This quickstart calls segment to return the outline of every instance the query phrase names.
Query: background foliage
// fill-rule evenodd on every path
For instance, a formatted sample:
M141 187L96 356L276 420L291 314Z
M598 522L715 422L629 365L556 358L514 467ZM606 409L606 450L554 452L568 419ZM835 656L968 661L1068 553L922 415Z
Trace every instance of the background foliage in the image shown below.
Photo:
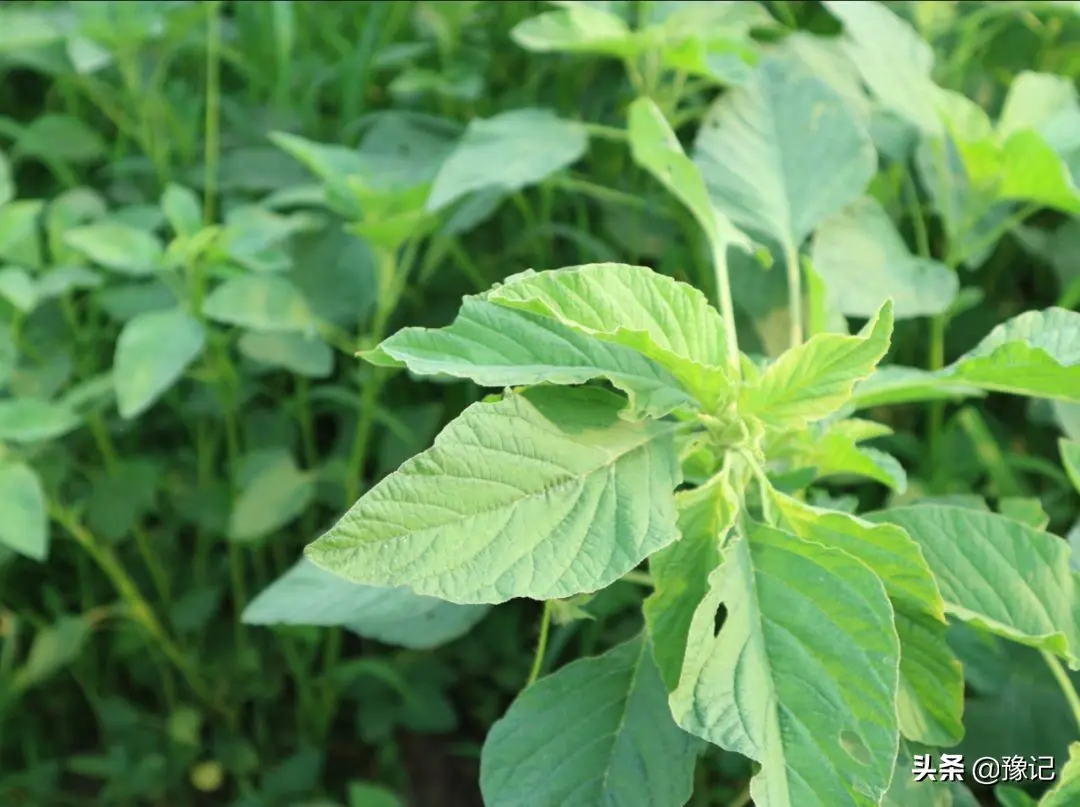
M611 261L645 265L716 295L707 242L691 215L632 157L625 131L635 97L650 96L675 128L734 222L755 230L756 252L730 255L740 347L751 354L778 356L793 332L858 331L888 289L896 305L890 362L937 371L973 347L997 324L1027 309L1080 306L1076 172L1080 170L1080 15L1072 2L728 3L704 13L687 3L369 2L4 2L0 14L0 805L214 804L265 807L477 804L480 743L529 678L541 606L523 599L497 606L455 605L401 591L358 589L299 560L302 549L377 481L421 449L484 390L361 363L354 358L403 326L446 326L469 295L525 269ZM873 481L838 474L815 487L818 503L852 511L933 498L992 509L1078 542L1078 485L1062 468L1058 438L1080 439L1078 405L997 394L929 404L876 406L863 413L893 430L863 447ZM1065 754L1078 730L1059 686L1037 651L958 626L948 636L966 671L964 755ZM604 652L640 632L644 581L626 576L595 596L558 601L540 673ZM792 188L860 176L871 192L836 216L779 216L746 188L761 190L769 158L744 147L738 126L770 114ZM748 760L711 748L697 763L693 805L744 803ZM914 149L944 124L926 103L935 84L951 92L948 123L982 145L975 157ZM784 122L815 111L816 93L844 98L851 118L820 121L822 137L808 142ZM804 259L811 298L828 301L799 322L788 305L790 266L813 231ZM628 21L650 46L631 51L598 12ZM749 89L759 108L717 105L735 88ZM885 803L922 805L926 790ZM626 663L615 653L594 664Z

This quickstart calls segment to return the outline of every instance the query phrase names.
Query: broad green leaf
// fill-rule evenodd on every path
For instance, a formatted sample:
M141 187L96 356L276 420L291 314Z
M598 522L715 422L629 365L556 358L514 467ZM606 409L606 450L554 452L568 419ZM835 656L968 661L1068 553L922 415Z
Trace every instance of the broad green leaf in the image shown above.
M663 366L627 346L594 338L550 317L487 302L477 297L466 297L452 325L439 329L405 328L382 342L376 349L365 354L366 359L377 364L405 365L415 374L467 378L483 386L499 388L542 383L579 384L594 378L605 378L629 395L632 409L639 409L654 417L661 417L675 409L694 405L689 393Z
M825 429L798 430L790 432L770 450L770 457L779 460L787 460L797 466L814 470L813 480L836 476L858 475L875 480L901 494L907 489L907 475L902 465L888 453L858 443L890 433L887 429L864 434L860 427L869 422L847 419L830 423Z
M841 550L865 563L881 580L889 597L906 612L925 614L945 624L944 603L934 578L918 544L900 528L890 524L874 524L853 515L814 507L774 490L773 497L791 533L803 539Z
M312 473L299 470L288 452L270 449L255 456L253 469L244 483L230 515L228 531L229 540L235 542L249 542L257 540L283 527L301 515L313 502L315 495L315 479Z
M0 543L29 558L42 561L48 556L49 542L48 518L46 507L46 497L39 478L32 468L20 462L0 463L0 512L4 513L0 521Z
M1068 401L1080 402L1080 313L1059 308L1025 312L995 327L977 346L940 373L942 377L988 390Z
M490 118L472 120L461 140L441 166L427 201L428 211L440 210L470 192L494 188L509 193L540 182L551 174L574 163L585 153L588 138L584 127L576 122L560 119L551 110L525 108L504 112Z
M1080 104L1075 86L1067 77L1024 70L1018 73L1010 84L996 128L1000 136L1007 137L1016 132L1031 129L1042 135L1051 147L1060 154L1080 146L1080 137L1077 133L1077 126L1080 122Z
M63 616L51 625L40 630L35 636L25 663L14 673L13 684L16 691L25 691L49 679L77 658L91 635L91 626L87 620L81 616Z
M1068 545L1056 536L1036 530L1005 516L955 506L918 504L867 514L867 521L895 523L904 529L921 547L938 582L948 614L974 626L1016 642L1056 653L1067 659L1072 666L1079 667L1077 629L1073 619L1074 581L1070 570Z
M882 583L868 567L850 555L753 522L725 551L723 564L709 576L710 590L694 617L682 677L669 703L681 727L723 748L741 753L762 764L761 771L751 781L750 795L757 807L866 807L879 803L891 780L899 740L896 705L900 651L891 606ZM719 608L726 607L726 618L717 635L714 624Z
M1080 191L1074 183L1067 165L1039 133L1031 130L1022 130L1011 134L1002 140L988 139L971 142L960 141L957 145L970 181L984 198L1005 202L1033 202L1068 213L1080 213Z
M896 365L879 365L871 376L856 384L849 402L858 409L935 400L953 400L971 397L985 397L985 392L974 386L958 382L923 369Z
M56 17L39 8L24 6L5 6L0 9L0 54L9 54L16 52L45 47L61 40L64 35L64 28Z
M41 214L45 205L43 201L22 199L8 202L0 207L0 259L32 269L37 269L43 267L43 256L39 230Z
M643 610L653 648L653 653L667 688L673 691L677 686L687 647L687 641L694 613L708 592L708 576L720 563L720 545L735 519L739 501L725 476L719 476L714 482L677 495L676 502L679 512L680 539L649 558L649 569L655 591L644 601Z
M106 144L101 135L80 118L59 114L45 114L36 117L22 130L13 147L14 159L41 158L48 163L54 160L79 165L101 161L106 155Z
M325 181L342 178L353 175L364 175L369 167L369 162L356 151L339 145L317 143L295 135L281 132L271 132L268 136L270 141L294 158L319 178Z
M488 606L458 605L416 594L407 588L379 588L352 583L319 568L306 559L301 559L290 570L255 597L242 614L245 624L282 625L345 626L359 635L386 643L417 649L428 649L455 639L464 634L486 615Z
M77 251L93 262L107 269L127 275L142 276L153 274L161 269L164 250L159 240L151 233L117 221L101 221L68 230L63 237L64 243Z
M249 274L231 278L215 288L207 297L203 304L202 313L211 320L252 330L267 332L304 332L314 325L308 304L299 290L288 280L277 275Z
M964 677L963 668L946 640L947 626L927 615L896 608L895 623L901 647L900 675L897 703L901 733L904 737L929 745L951 747L964 737Z
M753 415L767 424L777 426L796 426L826 417L836 411L847 402L856 383L870 376L890 345L893 322L891 301L887 301L858 335L819 334L802 344L785 352L756 380L743 386L739 394L739 409L745 415Z
M880 2L863 2L855 3L824 0L824 7L844 24L844 48L858 69L865 83L884 108L910 122L929 135L940 134L943 128L939 113L940 91L931 78L934 57L932 49L912 27Z
M483 296L492 302L549 317L582 334L629 347L664 367L707 408L716 407L730 395L735 371L729 364L725 325L700 290L644 267L619 264L591 264L537 273L529 271L513 276Z
M1060 438L1058 444L1062 459L1063 465L1070 480L1079 493L1080 491L1080 441Z
M657 179L688 209L705 232L712 247L715 260L724 260L728 243L737 243L749 252L749 241L714 207L698 167L686 156L676 135L656 103L646 96L632 102L628 112L629 141L633 159Z
M125 324L117 340L113 364L113 376L119 413L126 419L136 418L148 409L169 389L176 383L190 365L203 352L206 342L206 334L203 325L184 310L178 308L169 311L140 314Z
M334 356L332 348L317 336L292 332L271 332L247 331L241 337L238 344L240 352L254 361L267 366L282 368L296 374L314 378L325 378L332 373Z
M319 566L354 582L383 586L407 585L417 592L459 603L499 603L515 597L557 599L602 589L678 537L673 491L681 476L674 444L675 424L620 420L624 399L597 387L537 387L494 403L474 403L442 431L431 449L416 456L374 487L326 534L308 547L305 554Z
M876 153L869 136L843 99L818 78L797 68L791 61L763 60L750 82L723 95L708 112L698 134L694 155L715 206L738 226L779 240L785 253L795 253L816 226L861 196L876 169Z
M480 783L485 806L506 807L527 804L531 807L593 807L598 804L625 807L682 807L692 795L697 742L674 723L666 701L666 691L645 638L640 636L598 657L579 659L525 689L487 735L481 755Z
M77 413L68 406L61 403L26 397L0 400L0 441L7 441L24 444L50 440L64 435L78 427L80 419Z
M812 256L814 269L825 281L835 304L845 316L871 318L887 298L892 298L896 320L941 314L948 310L960 289L956 273L940 262L913 256L883 207L873 197L863 197L840 213L824 222L815 232Z
M201 203L195 192L185 186L169 183L161 197L161 208L167 219L171 228L176 235L190 238L203 228L203 212Z
M603 54L617 57L630 56L640 48L637 40L626 24L618 17L603 10L576 4L568 8L546 12L519 22L511 32L512 39L522 48L535 52L574 52Z
M22 267L9 266L0 269L0 297L7 300L12 306L24 314L30 312L37 307L40 295L34 278Z
M1072 743L1069 748L1069 758L1064 767L1058 775L1057 781L1051 789L1045 793L1039 803L1039 807L1070 807L1080 802L1080 743Z

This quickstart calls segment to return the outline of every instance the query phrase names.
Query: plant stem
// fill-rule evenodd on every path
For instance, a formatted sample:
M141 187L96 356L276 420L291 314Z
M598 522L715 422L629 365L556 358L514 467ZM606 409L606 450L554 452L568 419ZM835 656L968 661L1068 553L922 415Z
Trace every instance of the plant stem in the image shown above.
M740 362L733 301L726 255L727 244L722 241L712 245L713 261L718 300L721 315L726 330L728 359L732 366L738 372L741 366Z
M221 38L220 0L212 0L206 4L207 22L206 83L206 99L204 141L204 221L207 227L213 224L215 217L215 202L218 171L220 122L220 86Z
M541 617L540 632L533 664L529 677L526 683L526 687L530 686L537 680L540 674L545 656L548 640L553 609L551 601L545 601L543 612Z
M1068 674L1056 656L1045 650L1039 650L1058 684L1069 706L1079 729L1080 727L1080 697L1077 693Z
M803 341L803 309L801 275L797 248L791 244L787 244L784 248L785 265L789 291L790 343L790 347L798 347Z

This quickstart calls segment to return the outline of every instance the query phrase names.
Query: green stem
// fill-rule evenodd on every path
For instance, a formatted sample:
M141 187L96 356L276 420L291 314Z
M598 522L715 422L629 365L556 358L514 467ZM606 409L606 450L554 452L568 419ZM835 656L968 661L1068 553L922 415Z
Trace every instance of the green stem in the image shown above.
M795 246L789 244L784 247L785 266L789 291L790 341L790 347L797 347L802 343L804 330L803 321L803 308L801 274L801 268L799 264L798 251Z
M656 586L650 574L646 572L631 571L621 576L620 581L650 588Z
M1069 706L1079 729L1080 727L1080 698L1069 676L1056 656L1045 650L1040 650L1041 654L1058 684Z
M944 366L944 343L946 324L946 314L941 314L930 317L930 342L928 360L928 368L932 373L941 370ZM936 458L943 428L944 414L944 401L940 400L930 402L930 413L928 438L929 456L932 464Z
M551 601L545 601L543 612L541 617L540 632L533 664L529 677L526 683L526 687L530 686L539 678L545 657L548 640L553 609Z
M204 220L207 227L214 223L215 216L215 202L218 171L220 120L220 87L221 37L220 0L213 0L206 5L207 21L206 82L206 93L204 159Z
M735 321L734 306L726 255L726 243L713 244L713 261L718 300L721 315L726 329L728 358L733 368L738 372L741 367Z

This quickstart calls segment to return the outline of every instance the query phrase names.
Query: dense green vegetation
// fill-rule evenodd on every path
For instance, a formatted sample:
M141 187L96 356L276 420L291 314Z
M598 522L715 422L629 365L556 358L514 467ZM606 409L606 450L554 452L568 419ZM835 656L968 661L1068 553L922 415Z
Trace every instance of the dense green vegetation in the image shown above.
M1080 4L1069 2L242 2L0 2L0 806L227 805L231 807L600 807L1080 806L1080 585L1080 122ZM915 781L916 755L963 754L964 782ZM1027 766L976 777L975 759L1053 760L1056 785Z

